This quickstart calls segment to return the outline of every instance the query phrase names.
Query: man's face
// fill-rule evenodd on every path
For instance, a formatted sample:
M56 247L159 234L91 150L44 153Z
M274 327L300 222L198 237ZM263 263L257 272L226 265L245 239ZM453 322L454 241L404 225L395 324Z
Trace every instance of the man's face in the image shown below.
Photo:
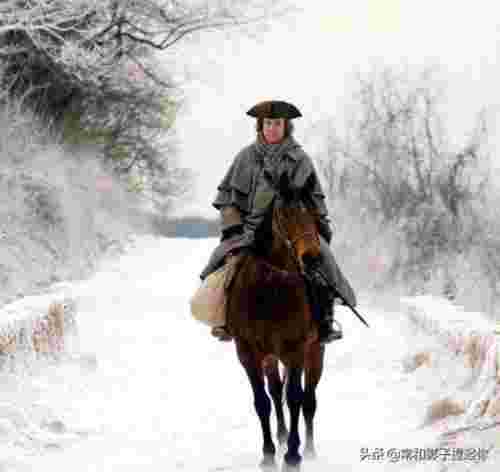
M268 143L272 144L280 142L283 139L285 131L285 118L270 119L272 118L264 118L263 123L263 133L265 138Z

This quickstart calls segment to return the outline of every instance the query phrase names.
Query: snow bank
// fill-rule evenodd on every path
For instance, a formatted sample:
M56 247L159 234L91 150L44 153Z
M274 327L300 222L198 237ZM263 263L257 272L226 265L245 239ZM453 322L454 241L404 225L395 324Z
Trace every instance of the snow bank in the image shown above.
M18 360L26 360L30 358L53 357L63 353L66 349L66 345L71 335L76 334L76 303L74 299L63 292L35 296L25 297L0 308L0 356L1 362L0 369L8 368L12 369Z
M456 352L461 350L467 340L474 336L479 336L484 343L487 338L490 343L496 338L493 333L496 325L491 321L485 318L483 314L479 312L466 312L459 306L453 304L445 299L439 298L432 296L417 296L415 297L404 297L400 300L406 308L411 321L426 333L436 336L440 339L443 345Z
M78 335L76 314L78 310L78 299L88 281L82 280L78 281L55 283L49 286L44 294L27 296L0 307L0 371L6 369L13 369L19 359L25 363L27 359L46 358L56 358L63 353L68 354L75 351ZM141 238L145 240L154 239L154 235L148 238L142 235L128 234L121 244L118 253L122 254L136 246ZM104 253L99 265L105 265L116 259L117 252L114 248Z
M467 312L447 300L429 296L418 296L401 300L410 320L417 330L432 335L442 350L436 349L430 355L424 356L421 352L419 357L425 357L427 367L436 370L432 373L443 379L441 393L441 398L435 400L428 410L428 424L436 419L445 436L451 431L480 430L489 425L494 426L499 419L500 411L500 335L495 333L495 323L487 319L480 313Z

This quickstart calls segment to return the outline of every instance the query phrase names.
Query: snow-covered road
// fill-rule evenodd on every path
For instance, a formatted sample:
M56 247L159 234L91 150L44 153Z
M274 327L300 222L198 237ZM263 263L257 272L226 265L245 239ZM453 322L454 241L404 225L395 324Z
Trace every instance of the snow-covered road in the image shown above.
M4 387L1 399L12 398L13 388L22 389L22 404L30 422L36 423L35 404L62 427L53 428L43 447L29 450L22 444L7 444L2 471L41 470L83 472L168 471L183 470L191 472L256 470L261 457L261 434L246 376L236 357L233 343L220 343L210 336L208 329L190 318L188 300L199 282L198 275L216 241L141 237L122 259L107 264L94 278L77 286L81 352L87 353L87 362L67 362L57 366L46 366L41 374L11 385L10 395ZM361 460L360 449L422 447L433 438L414 430L424 417L424 402L410 375L402 371L401 360L415 342L406 320L400 312L372 308L360 295L358 308L372 326L368 330L345 308L338 308L337 315L344 328L345 338L327 348L325 371L319 387L316 426L317 461L303 464L305 471L402 470L406 464Z

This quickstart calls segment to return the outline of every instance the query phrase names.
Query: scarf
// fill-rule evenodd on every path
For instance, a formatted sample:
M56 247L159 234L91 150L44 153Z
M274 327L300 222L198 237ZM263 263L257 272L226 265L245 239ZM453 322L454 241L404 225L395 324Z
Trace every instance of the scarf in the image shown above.
M292 136L288 136L278 143L272 144L266 142L258 137L255 142L255 148L258 156L263 167L264 174L276 187L279 182L279 178L285 169L285 166L282 162L282 158L289 150L300 146L296 140Z

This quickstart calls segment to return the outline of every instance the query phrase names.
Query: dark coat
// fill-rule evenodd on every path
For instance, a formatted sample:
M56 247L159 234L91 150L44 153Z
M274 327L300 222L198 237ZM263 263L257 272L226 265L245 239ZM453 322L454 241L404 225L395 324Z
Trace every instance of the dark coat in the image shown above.
M329 244L332 236L324 195L311 158L291 135L286 139L287 143L285 150L277 160L271 163L267 162L259 151L257 140L243 148L235 157L228 170L217 188L218 191L212 205L222 213L222 231L235 223L235 219L243 222L246 228L254 230L262 220L267 206L276 192L275 188L276 182L283 173L287 174L292 185L298 188L304 187L306 181L310 189L310 195L321 215L320 232ZM213 252L207 265L200 275L202 279L221 265L226 254L233 249L246 246L252 242L251 235L247 233L243 235L236 235L222 242ZM238 208L236 219L233 212L229 216L225 214L225 210Z
M245 218L257 208L264 208L271 198L275 191L269 180L278 180L281 175L287 173L292 186L300 189L307 183L310 189L310 194L321 215L326 218L328 211L324 202L325 196L312 161L310 157L294 139L290 138L290 146L274 166L273 170L275 175L269 175L271 170L264 166L263 157L257 152L256 143L249 144L237 154L226 174L217 188L218 192L212 204L217 209L227 205L233 205L237 207Z
M321 216L319 231L324 241L323 247L327 249L332 237L332 231L325 200L325 196L311 158L293 137L289 137L287 148L271 168L258 151L257 141L245 147L237 154L225 175L217 188L218 192L212 205L221 211L229 207L234 207L238 208L243 224L254 230L262 220L266 209L276 191L276 185L283 173L287 173L292 187L302 188L306 185L309 190L309 194ZM208 263L200 275L202 279L222 265L226 254L232 249L248 245L250 241L248 233L241 235L235 235L220 243L213 251ZM329 272L337 275L336 286L344 285L348 286L349 299L355 302L352 289L341 273L331 253L327 259L335 264L335 268L330 268ZM227 223L222 220L222 230L235 221Z

